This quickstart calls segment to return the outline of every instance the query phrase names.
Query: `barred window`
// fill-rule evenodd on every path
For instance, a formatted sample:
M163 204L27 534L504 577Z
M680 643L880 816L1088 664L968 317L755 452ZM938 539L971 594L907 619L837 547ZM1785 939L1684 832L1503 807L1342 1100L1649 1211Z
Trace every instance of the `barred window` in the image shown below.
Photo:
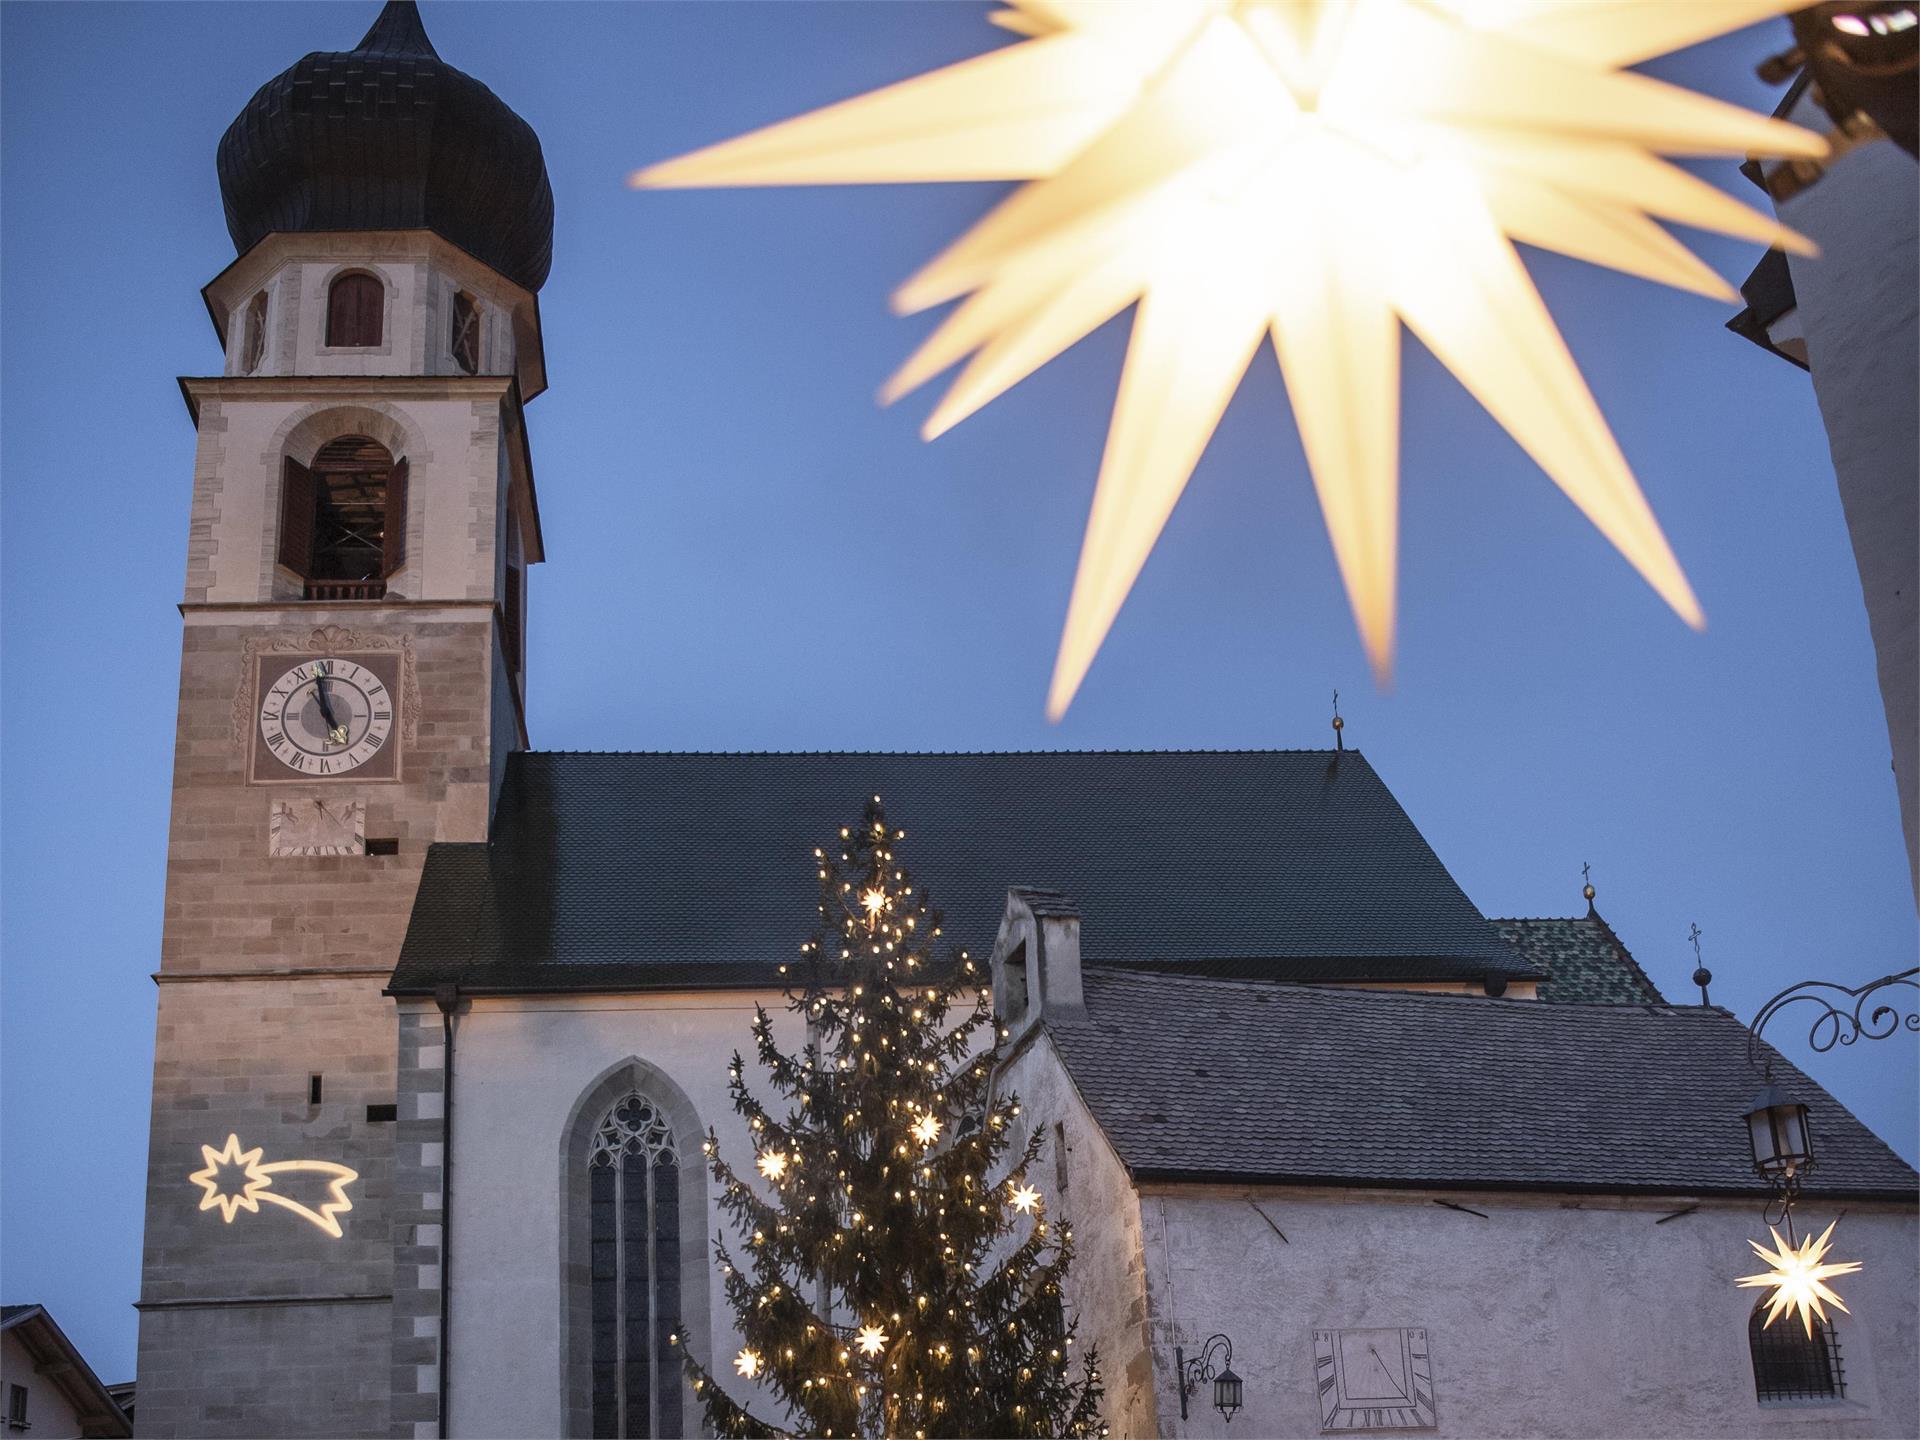
M1749 1340L1754 1372L1757 1398L1761 1403L1845 1398L1844 1375L1837 1337L1830 1324L1814 1316L1811 1337L1795 1314L1782 1315L1774 1325L1766 1325L1764 1301L1754 1308L1749 1320Z
M681 1354L669 1341L681 1328L680 1225L680 1169L672 1129L663 1111L648 1097L634 1091L616 1102L598 1125L588 1154L591 1249L592 1432L595 1437L679 1437L683 1435Z

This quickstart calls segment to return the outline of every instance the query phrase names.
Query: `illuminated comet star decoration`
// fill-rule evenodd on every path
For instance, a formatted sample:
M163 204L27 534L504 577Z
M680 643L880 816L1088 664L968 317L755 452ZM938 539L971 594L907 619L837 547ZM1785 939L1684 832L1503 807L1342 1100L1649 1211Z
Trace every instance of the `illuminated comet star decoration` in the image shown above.
M881 391L890 402L971 356L923 429L934 438L1133 303L1139 303L1049 694L1049 717L1064 714L1262 339L1272 336L1348 597L1377 677L1389 675L1394 644L1400 324L1404 321L1685 620L1701 625L1699 604L1511 241L1518 240L1704 295L1732 300L1731 288L1657 223L1655 217L1810 254L1810 245L1659 154L1820 157L1827 146L1813 134L1623 68L1798 7L1804 0L1275 0L1015 0L988 18L1025 41L635 173L635 186L682 187L924 181L1029 180L895 293L906 313L967 296Z
M1836 1220L1818 1238L1806 1237L1797 1249L1769 1227L1775 1248L1770 1250L1756 1240L1748 1242L1762 1261L1771 1267L1766 1273L1737 1278L1736 1285L1746 1288L1771 1288L1774 1293L1767 1298L1766 1327L1789 1310L1797 1310L1810 1339L1812 1335L1812 1316L1817 1314L1823 1322L1828 1318L1823 1303L1830 1303L1849 1314L1848 1308L1824 1280L1861 1271L1861 1262L1823 1263Z
M261 1164L262 1147L244 1151L236 1134L230 1133L222 1149L202 1144L204 1168L188 1176L205 1191L198 1208L203 1211L219 1208L223 1222L230 1224L241 1209L258 1214L261 1201L284 1208L338 1239L343 1233L337 1216L354 1208L344 1188L360 1178L358 1172L344 1165L318 1160L279 1161ZM316 1210L271 1190L274 1176L291 1173L311 1173L327 1177L328 1199ZM222 1182L221 1171L231 1167L240 1170L238 1190Z

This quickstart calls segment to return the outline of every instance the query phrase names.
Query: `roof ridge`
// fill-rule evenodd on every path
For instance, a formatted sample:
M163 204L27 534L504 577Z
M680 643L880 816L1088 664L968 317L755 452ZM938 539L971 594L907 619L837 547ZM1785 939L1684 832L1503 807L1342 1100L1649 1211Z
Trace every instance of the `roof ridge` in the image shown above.
M1148 970L1134 964L1083 961L1083 969L1142 983L1172 981L1266 991L1283 988L1354 997L1358 999L1399 1001L1404 1003L1470 1001L1492 1005L1517 1006L1546 1015L1568 1016L1577 1011L1584 1017L1590 1014L1671 1016L1712 1014L1738 1020L1721 1006L1680 1005L1669 1001L1642 1001L1601 1005L1570 1006L1476 994L1375 987L1333 982L1246 979L1198 974L1179 975L1168 968Z
M763 750L584 750L580 749L526 750L513 752L516 757L529 758L607 757L700 758L867 756L923 758L1014 756L1177 755L1183 756L1362 755L1360 750L1351 746L1343 750L1318 748L1165 748L924 750L822 749Z

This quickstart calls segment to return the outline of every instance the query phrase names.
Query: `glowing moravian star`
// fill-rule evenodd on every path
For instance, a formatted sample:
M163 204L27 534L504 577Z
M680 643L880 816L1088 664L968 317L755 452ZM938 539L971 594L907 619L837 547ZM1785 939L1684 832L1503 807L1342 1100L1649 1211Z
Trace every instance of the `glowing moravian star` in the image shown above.
M885 1349L889 1338L879 1326L867 1325L859 1330L856 1337L856 1344L863 1354L869 1357L877 1356Z
M1823 1281L1836 1276L1860 1272L1861 1262L1823 1263L1836 1220L1817 1238L1809 1236L1796 1248L1769 1227L1775 1248L1770 1250L1756 1240L1748 1243L1770 1269L1765 1273L1737 1278L1736 1285L1747 1288L1771 1288L1765 1325L1769 1326L1785 1312L1796 1309L1808 1335L1812 1337L1812 1317L1817 1314L1823 1322L1827 1319L1824 1303L1830 1303L1850 1314L1842 1299Z
M1063 715L1251 360L1271 335L1349 600L1376 674L1388 674L1394 645L1400 324L1404 323L1457 377L1686 621L1703 623L1688 582L1512 244L1514 239L1708 296L1733 299L1731 288L1657 223L1655 217L1806 253L1811 245L1659 155L1822 156L1816 135L1627 70L1628 66L1799 7L1801 0L1355 0L1013 0L988 18L1026 40L635 173L633 184L658 187L923 181L1028 180L894 295L903 312L967 296L882 390L889 401L968 360L924 427L928 439L945 431L1131 304L1138 307L1049 695L1049 716Z

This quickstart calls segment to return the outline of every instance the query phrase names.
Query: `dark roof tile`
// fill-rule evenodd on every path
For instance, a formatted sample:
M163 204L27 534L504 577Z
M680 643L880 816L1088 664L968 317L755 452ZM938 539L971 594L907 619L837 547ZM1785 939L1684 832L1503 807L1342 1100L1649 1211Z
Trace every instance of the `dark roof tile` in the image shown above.
M698 964L773 967L798 949L818 902L810 852L877 792L909 836L902 855L945 912L948 936L981 953L992 945L1010 884L1059 889L1087 915L1082 952L1097 959L1139 962L1239 961L1278 977L1332 958L1367 974L1376 960L1406 979L1531 972L1477 911L1360 753L1248 751L942 754L517 754L511 757L490 846L433 846L392 988L415 994L447 979L502 989L577 989L585 965L617 988L654 987Z
M1225 981L1089 967L1084 974L1088 1020L1051 1024L1049 1032L1094 1115L1136 1178L1505 1189L1760 1193L1741 1116L1762 1082L1747 1060L1748 1030L1720 1008L1549 1004L1532 1001ZM1777 1084L1810 1106L1818 1162L1809 1194L1911 1197L1919 1176L1829 1095L1769 1048Z
M1523 961L1548 977L1539 987L1539 999L1552 1003L1603 1004L1664 1004L1665 999L1607 923L1594 911L1579 918L1520 918L1489 921L1494 932L1514 947Z

